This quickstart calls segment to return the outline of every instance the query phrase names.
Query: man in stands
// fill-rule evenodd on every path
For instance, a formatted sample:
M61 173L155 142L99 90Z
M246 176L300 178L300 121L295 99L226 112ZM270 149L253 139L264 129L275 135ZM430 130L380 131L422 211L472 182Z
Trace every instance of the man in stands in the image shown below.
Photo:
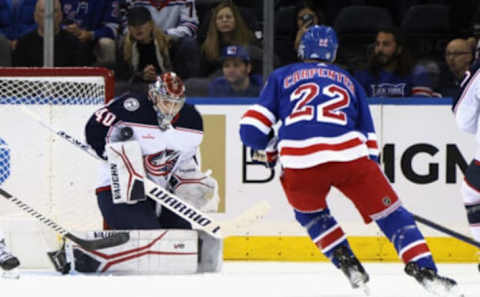
M410 55L406 46L406 42L401 32L395 28L383 28L378 31L376 37L375 46L369 58L367 69L358 71L354 76L364 88L368 97L413 97L417 96L428 97L432 96L431 80L426 70L421 67L414 67L414 63Z
M12 52L15 50L18 39L24 35L32 31L37 27L33 17L35 7L37 0L24 0L20 1L16 0L5 0L0 2L0 66L8 67L12 66Z
M113 67L116 60L116 44L115 42L119 25L119 5L118 0L61 0L63 15L64 13L64 29L76 36L80 41L88 50L86 54L89 62L86 66L93 64L100 66Z
M335 187L351 200L363 218L365 223L375 222L392 243L405 266L405 272L416 279L425 289L441 294L453 292L456 286L456 281L437 275L437 268L424 238L417 226L411 213L404 207L377 164L379 155L374 126L364 91L360 84L344 70L332 64L335 60L338 44L336 33L331 27L314 25L302 37L298 53L302 62L288 65L275 70L270 76L261 94L258 103L249 108L240 121L240 135L242 142L253 150L266 150L265 154L253 154L266 156L266 164L271 166L275 163L277 150L283 171L281 181L289 203L293 207L296 220L304 227L315 244L347 277L353 288L366 288L369 276L351 249L345 233L330 212L326 199L331 188ZM277 140L273 127L281 120Z
M449 71L442 71L440 86L440 92L443 97L449 97L456 98L460 89L460 83L463 78L466 71L468 70L474 59L473 45L466 39L457 38L450 41L447 45L445 51L445 60Z
M34 18L37 25L37 29L25 35L18 40L16 48L13 54L13 66L38 67L42 67L44 63L43 50L44 28L45 0L38 0L34 12ZM82 46L76 37L61 28L60 24L63 18L60 2L59 0L54 0L54 66L58 67L77 66L86 66L86 60L82 51Z
M209 96L214 97L257 97L262 87L262 78L260 75L256 74L251 75L252 67L248 51L242 46L227 46L222 49L222 56L221 54L223 76L215 79L209 84Z

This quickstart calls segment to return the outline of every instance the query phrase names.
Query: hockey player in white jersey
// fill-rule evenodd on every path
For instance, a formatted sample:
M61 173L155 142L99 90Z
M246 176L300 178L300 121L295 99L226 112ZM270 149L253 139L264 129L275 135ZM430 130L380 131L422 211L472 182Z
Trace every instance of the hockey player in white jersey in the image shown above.
M200 170L197 154L203 138L203 122L201 116L194 106L185 103L185 87L179 76L172 72L167 72L158 77L156 81L149 86L148 94L127 93L118 97L95 112L86 124L85 132L87 141L100 157L108 161L100 165L100 179L96 190L97 200L107 230L130 230L130 241L120 246L100 251L91 251L67 245L66 249L49 255L58 271L65 273L72 269L79 272L108 273L192 273L198 271L217 271L221 260L221 241L209 238L199 230L192 230L192 225L186 220L146 196L142 179L148 178L200 210L215 197L217 184L214 178ZM209 268L201 267L201 259L210 257ZM86 236L109 236L107 231L90 233Z
M207 198L211 197L216 185L213 178L200 172L197 156L198 149L203 137L203 119L194 106L184 103L185 99L184 94L185 88L180 78L175 73L169 72L162 75L157 81L150 85L148 94L139 94L127 93L115 99L107 105L95 112L88 122L85 131L88 144L103 158L107 157L105 146L111 143L134 140L139 143L142 151L145 170L149 178L167 189L174 189L181 179L194 178L203 182L189 185L198 188L199 197L194 198L188 197L184 198L200 208L208 202ZM167 209L162 209L159 216L157 216L158 209L151 200L145 200L132 204L117 204L112 201L111 180L109 165L105 163L101 167L102 172L99 184L96 190L99 206L106 223L111 229L149 229L170 228L191 229L190 224ZM176 194L181 195L177 189Z
M466 211L467 217L472 235L476 241L480 241L480 131L479 127L480 107L480 80L479 76L480 62L478 59L465 73L463 81L461 83L461 89L457 98L454 98L452 109L455 115L457 126L463 131L475 135L475 139L477 143L477 148L474 156L465 173L461 188L461 193Z

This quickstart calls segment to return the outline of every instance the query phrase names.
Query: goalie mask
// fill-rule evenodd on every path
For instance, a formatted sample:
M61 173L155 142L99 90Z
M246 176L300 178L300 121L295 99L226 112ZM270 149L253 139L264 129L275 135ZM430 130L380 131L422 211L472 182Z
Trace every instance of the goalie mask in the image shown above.
M185 87L183 82L177 74L173 72L167 72L157 77L155 82L149 85L148 97L153 103L154 108L157 114L157 117L160 129L165 130L169 127L172 120L181 109L183 107L185 100Z

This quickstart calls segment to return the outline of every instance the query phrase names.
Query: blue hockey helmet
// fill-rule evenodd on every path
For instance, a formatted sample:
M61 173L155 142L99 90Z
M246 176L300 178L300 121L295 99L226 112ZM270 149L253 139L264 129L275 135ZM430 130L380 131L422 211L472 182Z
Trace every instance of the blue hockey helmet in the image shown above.
M303 60L309 59L324 60L322 61L334 62L336 57L336 53L338 48L338 42L336 33L332 27L320 25L316 25L309 28L304 34L301 40L298 50L298 54L299 58Z

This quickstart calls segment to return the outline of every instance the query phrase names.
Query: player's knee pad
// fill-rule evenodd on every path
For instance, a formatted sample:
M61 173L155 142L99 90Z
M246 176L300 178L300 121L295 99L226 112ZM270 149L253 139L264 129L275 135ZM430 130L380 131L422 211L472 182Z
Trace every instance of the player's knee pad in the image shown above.
M317 246L327 257L332 258L331 254L334 248L340 245L346 245L348 248L348 244L345 234L335 218L331 215L329 209L318 212L310 213L301 212L295 209L295 216L297 220L307 231L312 240Z
M400 258L406 263L413 261L418 262L420 266L425 266L434 269L436 269L435 265L429 249L423 236L416 225L413 217L411 213L407 211L404 207L400 206L396 210L385 217L384 217L375 221L385 235L387 236L394 246Z
M470 225L479 224L480 226L480 203L477 204L470 205L466 205L465 207L467 212L467 218Z

